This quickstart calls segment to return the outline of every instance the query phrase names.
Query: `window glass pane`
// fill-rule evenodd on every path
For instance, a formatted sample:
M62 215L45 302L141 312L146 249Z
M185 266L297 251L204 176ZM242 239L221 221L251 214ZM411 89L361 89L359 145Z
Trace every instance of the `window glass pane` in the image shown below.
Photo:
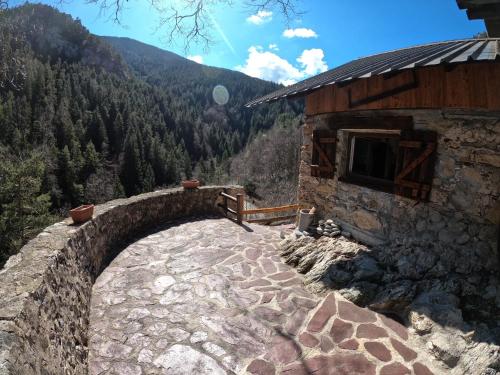
M393 138L388 138L354 137L352 161L350 171L355 174L380 179L393 181L396 162L397 146L397 139Z

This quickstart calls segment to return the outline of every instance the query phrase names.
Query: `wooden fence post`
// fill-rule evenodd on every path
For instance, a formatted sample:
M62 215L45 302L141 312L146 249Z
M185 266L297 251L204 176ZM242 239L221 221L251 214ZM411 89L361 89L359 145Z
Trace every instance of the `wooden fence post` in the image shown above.
M228 216L227 208L228 208L227 198L224 194L223 196L224 213L227 218ZM224 188L223 191L223 193L227 194L227 189Z
M236 195L237 201L237 210L236 208L237 216L237 222L238 224L242 224L243 219L243 215L242 213L244 210L244 194L239 193Z

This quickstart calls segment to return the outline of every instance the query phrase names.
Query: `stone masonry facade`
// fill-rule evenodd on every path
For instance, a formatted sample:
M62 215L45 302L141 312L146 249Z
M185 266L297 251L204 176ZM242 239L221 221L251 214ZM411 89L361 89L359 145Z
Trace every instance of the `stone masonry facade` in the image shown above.
M476 303L478 298L487 300L485 315L497 317L500 305L498 234L500 219L500 113L481 111L398 110L394 111L364 111L353 115L370 116L412 116L415 129L437 131L437 156L429 203L419 202L403 197L344 182L339 179L345 169L347 153L347 130L337 130L336 172L333 179L312 178L310 167L312 149L311 136L314 129L327 128L329 115L321 115L308 118L303 128L303 142L301 154L299 185L299 202L304 205L317 207L319 216L337 220L359 240L372 245L389 244L412 250L413 254L405 254L394 261L400 267L403 274L421 266L417 262L428 263L428 268L422 267L428 276L440 277L447 276L450 291ZM408 275L410 279L419 279L419 275Z
M114 201L98 206L92 220L82 225L73 225L70 219L50 226L22 248L21 252L11 258L0 272L0 374L87 374L87 334L92 286L101 272L127 242L162 223L185 217L194 217L221 213L217 207L223 187L203 187L192 191L177 189L159 191ZM241 192L238 187L230 187L229 193Z
M329 115L321 115L307 118L303 131L303 143L301 153L299 185L299 203L317 207L319 215L326 218L332 217L353 231L354 236L366 243L403 243L438 244L451 250L453 254L449 259L457 273L466 273L482 269L493 271L498 269L498 226L500 222L500 149L500 113L427 110L400 110L396 111L365 111L354 114L365 116L413 116L414 129L435 131L438 135L436 164L429 202L423 203L399 196L340 181L346 163L347 151L347 131L341 130L337 131L336 172L333 179L311 177L312 137L313 130L327 128Z

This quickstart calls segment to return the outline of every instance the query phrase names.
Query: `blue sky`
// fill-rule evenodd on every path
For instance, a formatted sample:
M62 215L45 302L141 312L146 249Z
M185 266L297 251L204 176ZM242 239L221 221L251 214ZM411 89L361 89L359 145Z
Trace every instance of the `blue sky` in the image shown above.
M305 12L292 20L288 27L278 12L270 10L256 14L242 4L245 0L235 0L232 8L226 5L214 8L212 12L213 20L218 26L213 27L212 36L215 41L206 52L202 46L193 45L187 54L180 41L174 45L167 45L164 30L157 30L159 19L157 13L149 7L147 0L129 0L121 16L122 25L116 24L106 15L101 14L98 5L86 4L84 0L66 1L56 6L61 10L81 19L82 23L93 33L100 35L127 36L195 59L209 65L238 70L257 77L289 84L359 57L409 46L443 40L466 38L485 30L483 21L471 21L467 19L465 12L459 9L455 0L301 0L301 10ZM165 4L183 0L161 0ZM57 4L47 0L47 4Z

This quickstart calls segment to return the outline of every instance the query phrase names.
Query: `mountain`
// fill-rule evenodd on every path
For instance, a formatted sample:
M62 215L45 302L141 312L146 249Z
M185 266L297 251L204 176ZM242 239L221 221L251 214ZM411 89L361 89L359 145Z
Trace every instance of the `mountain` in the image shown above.
M211 67L199 64L175 54L128 38L101 37L107 42L122 56L136 76L167 94L171 98L170 107L176 115L174 119L180 123L188 121L189 127L180 126L178 135L183 139L191 155L197 160L205 160L215 156L225 158L239 152L259 131L270 129L280 114L292 114L296 116L302 112L302 105L298 103L279 103L254 109L248 109L243 106L251 99L277 89L280 85L250 77L242 73L226 69ZM217 106L212 96L212 90L218 85L223 85L229 92L229 103L224 106Z
M196 63L172 52L161 49L141 42L130 38L124 37L100 36L99 38L107 43L120 53L127 62L139 71L141 66L143 67L142 75L148 76L149 69L147 68L157 69L158 66L165 65L170 67L176 65L200 65Z
M65 215L68 208L87 202L98 203L121 196L137 194L163 186L177 185L181 179L194 175L209 183L229 180L231 159L263 131L270 129L278 122L281 128L296 123L302 108L300 104L279 103L252 110L244 108L244 104L253 98L276 89L277 85L228 70L200 65L175 54L125 38L96 37L79 22L49 6L38 4L26 4L0 12L0 261L17 250L23 243L54 216ZM217 85L223 85L230 94L226 105L216 104L211 93Z

